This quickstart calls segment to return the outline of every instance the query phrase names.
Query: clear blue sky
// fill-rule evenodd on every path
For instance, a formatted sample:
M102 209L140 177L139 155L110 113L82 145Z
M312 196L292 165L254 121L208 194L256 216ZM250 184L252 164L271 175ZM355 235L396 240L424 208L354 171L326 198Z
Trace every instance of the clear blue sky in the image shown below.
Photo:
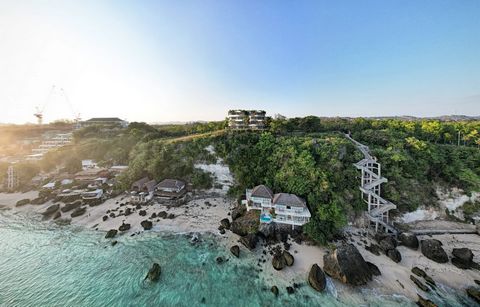
M266 109L269 114L279 113L289 116L356 116L401 115L432 116L446 114L480 115L480 0L352 1L179 1L38 1L32 2L0 1L0 79L0 103L9 106L0 121L34 121L31 115L35 105L42 105L52 84L67 90L74 107L83 116L118 116L129 120L160 121L181 121L222 119L229 108ZM55 97L45 111L45 118L70 117L61 97Z

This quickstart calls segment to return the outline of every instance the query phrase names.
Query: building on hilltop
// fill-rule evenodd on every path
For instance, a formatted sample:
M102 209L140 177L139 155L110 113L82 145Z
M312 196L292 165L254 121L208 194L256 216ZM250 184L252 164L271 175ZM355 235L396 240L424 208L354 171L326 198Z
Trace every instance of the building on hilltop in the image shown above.
M266 112L262 110L230 110L227 117L228 119L228 125L230 129L237 130L248 130L246 129L255 130L263 130L265 127L266 116Z
M83 127L88 126L98 125L103 126L115 126L123 128L125 128L128 126L128 122L124 120L120 119L116 117L111 117L113 118L92 118L81 123Z
M253 210L261 210L260 221L262 223L269 223L273 222L281 224L287 224L293 226L291 227L305 225L310 220L311 215L305 201L301 198L294 194L282 193L273 194L273 191L264 185L260 185L246 191L246 200L244 202L248 211Z

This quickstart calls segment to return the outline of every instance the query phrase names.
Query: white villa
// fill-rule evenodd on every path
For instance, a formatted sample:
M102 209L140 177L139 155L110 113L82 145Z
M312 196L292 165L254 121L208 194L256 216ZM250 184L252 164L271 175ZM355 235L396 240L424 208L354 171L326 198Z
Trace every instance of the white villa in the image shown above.
M260 185L246 191L246 199L244 202L248 211L253 210L261 210L260 222L265 223L269 223L273 222L292 225L292 227L304 225L306 223L310 220L311 215L304 200L296 195L285 193L280 193L274 194L269 188L264 185Z

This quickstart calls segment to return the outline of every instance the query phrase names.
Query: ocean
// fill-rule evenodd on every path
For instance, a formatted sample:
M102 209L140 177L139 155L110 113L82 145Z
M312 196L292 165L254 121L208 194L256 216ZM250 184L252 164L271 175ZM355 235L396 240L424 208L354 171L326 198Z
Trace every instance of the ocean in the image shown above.
M379 295L369 291L354 291L349 295L338 296L334 285L330 280L327 291L318 294L304 281L294 294L287 294L286 285L279 281L280 294L276 298L270 291L271 285L261 275L252 256L243 254L240 259L233 257L216 239L214 235L203 234L199 243L191 244L190 235L147 232L134 236L119 236L117 245L111 247L110 240L104 239L104 233L71 225L61 226L54 223L41 221L37 214L16 213L12 210L0 210L0 306L172 306L415 306L409 299L398 296ZM148 271L154 262L161 264L162 273L159 281L155 283L144 279ZM470 302L462 297L456 298L452 295L452 305L460 305ZM229 260L219 264L215 261L219 255Z

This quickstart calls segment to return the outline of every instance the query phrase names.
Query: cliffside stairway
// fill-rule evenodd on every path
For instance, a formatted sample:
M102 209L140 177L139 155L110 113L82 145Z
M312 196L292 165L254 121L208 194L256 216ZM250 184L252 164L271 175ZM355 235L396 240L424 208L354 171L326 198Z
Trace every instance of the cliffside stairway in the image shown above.
M354 164L356 168L361 171L361 181L360 186L361 196L368 206L367 216L376 233L377 232L382 231L386 233L390 233L396 235L397 231L389 221L389 210L396 209L396 205L385 199L380 196L381 192L381 184L388 182L387 178L381 176L381 165L377 162L375 157L371 156L368 146L362 144L352 138L349 134L345 134L345 137L354 143L364 156L364 159Z

